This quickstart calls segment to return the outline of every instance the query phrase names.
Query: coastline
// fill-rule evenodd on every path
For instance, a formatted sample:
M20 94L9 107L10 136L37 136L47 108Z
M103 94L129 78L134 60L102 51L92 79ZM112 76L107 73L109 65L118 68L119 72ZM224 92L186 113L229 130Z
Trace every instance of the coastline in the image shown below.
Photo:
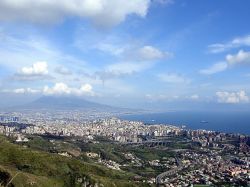
M239 134L250 135L250 114L247 112L214 112L208 111L210 112L184 111L168 111L170 112L140 114L142 113L136 114L122 115L118 118L129 120L141 121L147 124L168 124L180 127L184 125L187 129L196 130L201 129L222 132L226 133ZM201 123L202 121L206 121L206 123Z

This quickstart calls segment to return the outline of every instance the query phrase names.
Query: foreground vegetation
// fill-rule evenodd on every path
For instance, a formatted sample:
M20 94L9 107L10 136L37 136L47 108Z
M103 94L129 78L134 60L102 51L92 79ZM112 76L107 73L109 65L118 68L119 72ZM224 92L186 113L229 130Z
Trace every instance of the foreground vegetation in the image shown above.
M112 170L92 163L88 163L74 158L69 158L58 155L32 149L11 143L4 137L0 137L0 184L3 186L51 186L82 186L84 183L87 186L117 186L121 187L132 186L148 186L145 184L132 182L133 174Z

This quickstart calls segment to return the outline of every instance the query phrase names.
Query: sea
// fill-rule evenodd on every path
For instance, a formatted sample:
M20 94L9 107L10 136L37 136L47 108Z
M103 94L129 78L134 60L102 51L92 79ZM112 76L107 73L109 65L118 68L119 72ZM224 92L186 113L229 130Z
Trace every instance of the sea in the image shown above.
M169 124L177 126L181 126L185 125L187 129L193 129L191 130L202 129L216 131L228 133L238 133L248 135L250 135L250 112L242 111L223 111L217 112L219 111L213 112L209 111L172 111L170 112L158 113L136 114L132 114L120 116L121 119L139 121L141 121L147 124Z

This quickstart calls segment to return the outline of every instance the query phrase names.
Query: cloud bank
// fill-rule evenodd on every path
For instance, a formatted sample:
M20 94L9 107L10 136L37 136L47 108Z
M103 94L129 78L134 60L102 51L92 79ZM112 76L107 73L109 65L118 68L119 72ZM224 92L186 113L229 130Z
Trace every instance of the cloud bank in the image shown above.
M0 0L0 20L5 21L24 21L34 23L53 23L62 21L68 17L77 17L89 19L95 24L101 26L113 26L118 24L125 20L127 16L133 14L142 17L146 15L150 4L150 0L134 0L130 1L124 0L59 0L61 1L53 0L12 0Z
M48 67L47 62L38 62L34 63L31 67L24 67L20 70L19 74L22 75L29 76L40 75L44 75L48 74Z
M216 92L217 100L220 103L229 103L233 104L238 103L248 103L249 101L249 97L247 96L245 91L241 90L242 91L234 92L230 92L222 91Z
M43 90L43 94L48 95L74 95L79 96L86 95L93 96L94 94L93 89L92 91L92 86L89 84L85 84L80 87L81 88L70 87L66 84L61 82L62 83L56 83L53 87L45 86Z

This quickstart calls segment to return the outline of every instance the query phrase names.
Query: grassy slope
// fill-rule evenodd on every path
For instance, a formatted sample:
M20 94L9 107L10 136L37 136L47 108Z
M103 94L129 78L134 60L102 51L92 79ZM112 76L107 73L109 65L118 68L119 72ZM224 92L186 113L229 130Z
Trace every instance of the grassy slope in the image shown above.
M96 183L100 183L106 186L143 186L138 184L137 185L128 181L131 177L129 174L112 170L107 169L94 164L85 163L75 159L66 158L55 154L51 154L44 152L31 150L8 142L4 137L0 137L0 165L11 174L12 177L15 176L16 172L21 172L13 179L13 184L16 186L29 186L25 183L30 180L38 186L51 186L53 184L52 186L75 186L80 185L77 183L77 179L81 178L93 184Z
M27 187L31 186L36 187L44 187L51 186L58 187L63 186L63 182L57 180L42 176L37 176L29 173L23 172L9 166L1 166L0 164L0 171L2 171L7 173L11 176L10 177L8 180L8 183L11 179L10 185L9 186L13 185L16 187L20 187L27 186Z

